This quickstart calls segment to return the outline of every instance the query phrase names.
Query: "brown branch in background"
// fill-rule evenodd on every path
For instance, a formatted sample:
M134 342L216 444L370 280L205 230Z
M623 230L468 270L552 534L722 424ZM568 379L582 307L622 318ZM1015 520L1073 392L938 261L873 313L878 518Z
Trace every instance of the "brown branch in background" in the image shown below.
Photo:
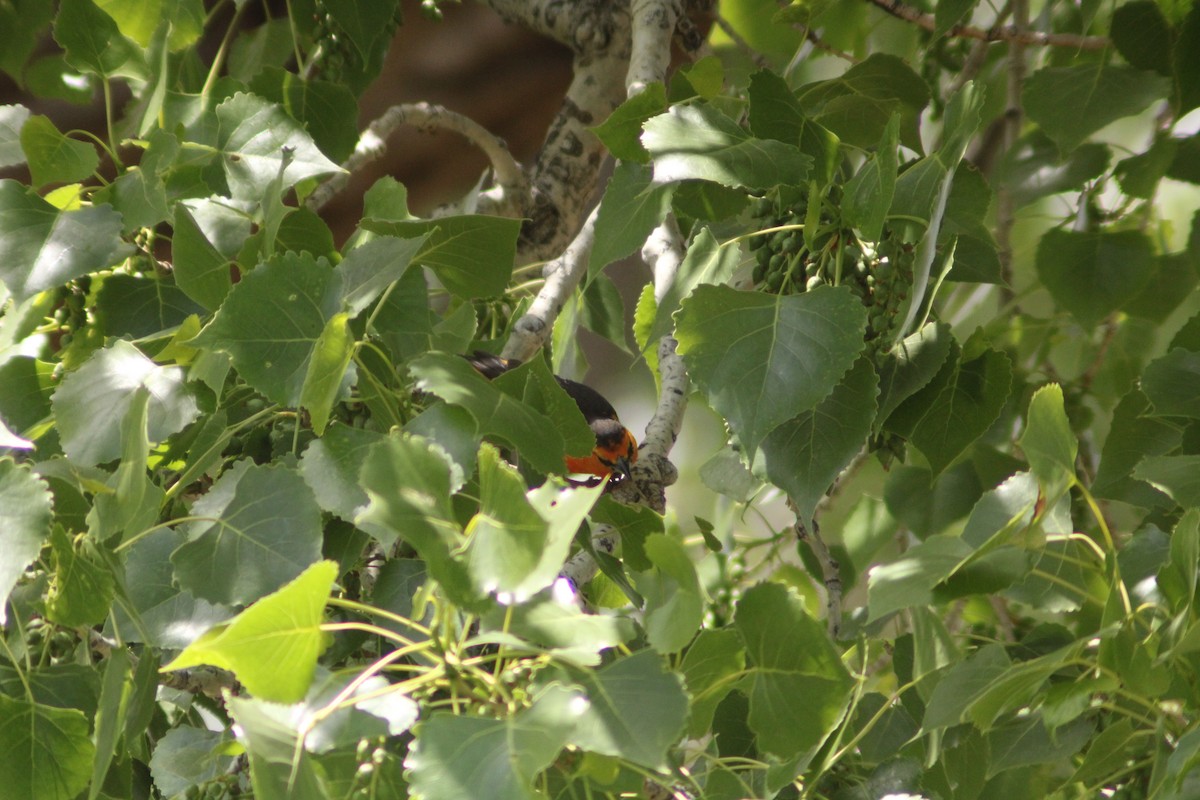
M858 64L861 60L852 55L832 46L819 37L816 31L811 28L807 28L805 32L806 40L810 43L817 49L853 64Z
M1101 50L1110 46L1110 40L1103 36L1084 36L1073 34L1043 33L1026 29L1021 30L1016 26L1005 26L986 30L966 25L955 25L945 34L951 37L976 39L989 42L1015 42L1025 45L1064 47L1082 50ZM917 25L932 33L936 28L935 16L896 0L867 0L872 4L895 17Z
M946 96L952 96L969 81L974 80L986 61L989 48L993 42L988 40L976 40L967 58L949 88ZM1012 12L1012 1L1010 0L998 12L990 30L999 30Z

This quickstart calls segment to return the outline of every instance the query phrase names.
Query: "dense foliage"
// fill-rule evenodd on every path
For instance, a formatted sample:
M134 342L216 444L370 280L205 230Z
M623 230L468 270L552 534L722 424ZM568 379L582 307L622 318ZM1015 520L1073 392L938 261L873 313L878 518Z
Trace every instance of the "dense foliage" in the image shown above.
M357 98L377 76L401 16L397 1L289 0L261 25L244 25L245 0L0 0L0 68L27 92L27 102L0 107L0 476L0 798L524 798L675 797L1186 798L1200 793L1200 129L1200 5L1181 0L990 5L967 0L921 3L733 0L677 24L696 57L667 74L668 29L656 81L631 81L627 100L589 128L616 161L597 213L565 232L542 285L528 205L490 204L489 186L427 220L411 214L403 184L384 177L367 192L356 231L337 243L314 198L355 159ZM588 453L593 434L551 374L571 367L582 326L635 353L660 382L664 425L625 485L585 485L562 477L563 455ZM729 442L707 462L673 466L704 481L704 496L654 498L675 476L665 460L681 414L681 384L723 419ZM528 318L550 323L541 356L491 382L457 354L510 348ZM101 94L109 124L94 135L35 112L42 98L86 102ZM612 267L649 241L642 256L656 268L626 326ZM621 3L578 3L573 13L629 21ZM501 190L535 191L497 167ZM520 22L519 2L488 3ZM708 4L634 2L696 11Z

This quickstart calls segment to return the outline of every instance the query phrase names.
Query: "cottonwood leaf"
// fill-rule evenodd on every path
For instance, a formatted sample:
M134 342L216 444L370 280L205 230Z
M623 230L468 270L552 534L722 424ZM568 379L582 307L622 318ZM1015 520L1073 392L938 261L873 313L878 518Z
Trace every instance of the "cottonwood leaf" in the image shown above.
M15 180L0 180L0 250L5 256L0 262L0 279L16 301L21 302L43 290L59 286L74 278L112 266L132 253L134 249L121 240L122 221L120 216L108 205L89 206L69 211L60 210L31 192Z
M724 416L750 455L756 451L765 436L783 422L811 409L834 388L862 351L866 317L864 306L847 289L822 287L802 294L778 297L702 284L685 300L676 316L678 348L692 378L706 394L711 406Z
M321 561L311 565L284 586L256 601L227 624L211 629L187 647L172 661L162 668L167 671L208 664L233 671L241 683L255 696L272 702L293 703L302 699L312 683L317 657L331 642L320 628L324 618L324 607L338 572L336 562Z
M321 513L311 491L297 472L281 465L261 466L243 460L225 472L193 507L192 516L201 518L186 525L188 540L171 555L178 584L195 595L216 604L248 604L281 587L321 557Z
M822 624L808 615L800 598L778 583L764 583L749 589L738 602L733 623L744 641L748 675L744 687L750 703L748 723L764 750L784 759L793 758L819 745L830 734L845 711L853 683Z

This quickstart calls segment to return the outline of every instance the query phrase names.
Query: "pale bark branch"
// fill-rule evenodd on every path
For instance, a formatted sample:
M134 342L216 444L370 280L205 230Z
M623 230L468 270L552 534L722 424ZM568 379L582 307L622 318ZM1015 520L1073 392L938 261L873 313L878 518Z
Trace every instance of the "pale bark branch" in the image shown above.
M511 154L505 142L468 117L440 106L423 103L394 105L369 124L361 136L355 150L342 166L347 171L338 174L321 184L309 197L306 204L311 210L319 210L347 184L351 175L385 154L387 138L401 125L411 125L421 129L443 129L458 133L477 146L489 158L495 177L499 196L494 213L503 213L508 216L521 216L531 203L529 182L520 165Z

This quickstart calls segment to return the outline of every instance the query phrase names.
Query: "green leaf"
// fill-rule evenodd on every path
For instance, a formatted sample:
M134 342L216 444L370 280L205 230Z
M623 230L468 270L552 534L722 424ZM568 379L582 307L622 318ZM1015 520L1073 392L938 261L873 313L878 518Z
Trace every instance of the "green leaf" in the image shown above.
M1022 104L1027 115L1066 153L1073 150L1092 134L1114 121L1141 112L1155 101L1166 98L1171 92L1171 80L1151 72L1098 62L1067 67L1044 67L1027 79L1022 91Z
M227 731L212 731L201 728L181 726L170 729L156 744L149 765L155 786L166 796L172 797L224 774L234 763L236 756L224 753L231 736Z
M0 251L6 255L0 265L0 279L18 303L45 289L57 287L74 278L116 264L132 253L132 248L120 240L121 218L108 206L90 206L71 211L61 211L30 192L16 181L0 180Z
M349 326L349 315L342 311L329 319L314 345L300 394L299 404L309 412L314 432L320 435L325 431L333 405L339 397L353 353L355 341Z
M300 460L300 472L312 489L318 503L323 510L336 515L345 521L353 522L356 516L367 504L368 496L359 484L358 477L365 456L370 447L386 438L382 433L336 423L326 430L323 436L309 445Z
M17 465L11 458L0 458L0 625L5 622L8 597L27 566L35 560L49 534L52 515L52 497L45 482L25 467Z
M1163 495L1148 484L1132 477L1132 472L1144 456L1162 456L1179 446L1183 435L1179 427L1169 421L1147 415L1152 406L1144 393L1135 389L1123 397L1114 410L1109 432L1102 449L1100 464L1091 488L1098 497L1119 500L1147 507L1170 503Z
M959 349L948 326L943 323L931 322L901 341L881 358L878 366L880 391L876 427L882 425L902 402L930 383L943 367L949 357L958 358Z
M503 462L494 446L483 445L479 458L480 508L465 529L468 538L467 565L477 592L481 594L499 593L519 602L551 584L559 574L577 530L603 489L559 489L549 482L527 493L524 480L516 470Z
M176 204L172 245L174 257L174 274L180 288L191 298L210 311L218 309L232 287L231 270L243 243L250 234L251 220L244 214L219 202L202 200Z
M251 272L234 287L212 321L189 345L196 347L207 347L228 353L242 378L274 402L290 406L300 404L305 378L325 327L342 308L342 289L340 277L323 259L318 260L307 254L287 253L275 256Z
M977 4L979 0L944 0L936 5L934 13L935 19L935 27L933 33L935 38L943 36L947 33L956 25L967 19Z
M317 658L329 643L320 628L331 586L337 577L337 565L330 561L320 561L309 566L284 586L258 600L227 624L210 630L186 648L162 670L167 671L208 664L233 671L241 683L255 696L273 702L292 703L303 698L313 679Z
M39 187L54 183L71 183L86 180L98 169L99 157L93 144L69 138L60 131L47 116L37 115L28 118L20 130L20 140L30 171L33 185Z
M653 158L655 183L692 179L709 180L726 186L764 189L782 183L797 185L805 182L812 160L795 146L772 139L758 139L749 135L733 120L706 104L672 106L667 112L646 122L642 142Z
M372 240L349 251L333 271L341 276L344 299L351 317L356 316L371 305L388 286L401 278L420 249L425 245L427 237L423 236L410 239L383 236Z
M404 765L411 772L412 789L426 800L460 800L465 797L486 797L498 800L535 800L539 795L533 788L535 776L551 764L565 743L564 735L572 728L577 694L555 684L543 691L530 707L506 719L491 719L437 712L422 722Z
M797 93L802 106L816 121L830 130L842 140L863 148L873 147L882 137L893 115L900 113L900 141L912 150L922 152L918 128L918 117L930 98L928 84L901 59L895 56L875 53L838 77L805 85Z
M976 549L982 549L992 543L1002 543L1031 523L1039 502L1042 498L1038 482L1031 473L1020 472L1011 476L998 486L984 493L975 504L961 534L962 540ZM1053 467L1056 462L1047 458Z
M399 538L411 544L426 563L431 575L455 598L473 599L474 595L465 565L453 556L466 543L451 503L450 464L421 437L402 434L384 440L370 448L362 462L360 484L369 497L368 506L357 515L356 524L376 526L365 530L387 532L388 538L376 535L388 548Z
M866 319L865 308L848 290L822 287L803 294L779 297L701 284L683 302L676 316L679 348L692 378L708 397L711 406L726 418L748 452L755 452L766 435L783 422L815 407L833 388L851 366L862 348Z
M113 609L109 629L126 642L140 642L160 648L178 650L187 646L206 630L229 619L234 613L231 609L199 599L175 582L170 554L187 541L184 534L169 528L162 528L137 540L126 552L122 584L127 603L119 603Z
M1133 476L1146 481L1186 508L1200 508L1200 455L1176 455L1174 456L1149 456L1143 459L1133 471Z
M62 0L54 25L54 39L65 49L67 62L76 69L106 77L121 75L140 77L146 75L141 51L122 35L112 17L102 11L90 0Z
M1171 168L1179 148L1177 140L1166 136L1157 137L1147 150L1119 161L1113 171L1120 184L1122 191L1129 195L1146 199L1152 198L1161 180Z
M363 61L369 61L378 40L381 36L389 36L390 24L397 5L397 0L381 0L377 2L365 4L348 0L326 0L324 7L342 30L349 41L358 52Z
M1064 405L1062 388L1057 384L1049 384L1039 388L1030 401L1025 430L1018 441L1034 474L1042 485L1047 502L1052 503L1075 480L1075 463L1079 445L1071 429Z
M598 666L601 662L601 652L634 638L635 630L631 620L619 616L585 613L570 600L564 601L555 597L558 588L551 588L540 593L526 602L511 606L496 606L481 619L481 633L473 642L500 644L507 648L539 654L543 653L577 666Z
M11 105L0 105L0 168L19 166L25 162L25 156L21 144L21 129L30 117L30 110L23 105L13 104Z
M875 418L878 381L869 358L860 357L827 397L820 401L813 410L804 412L772 430L761 443L761 457L756 458L755 474L766 479L786 492L799 518L810 520L817 504L841 471L863 447Z
M46 597L46 617L61 625L72 627L100 624L108 614L115 592L115 578L107 560L95 542L81 535L73 538L59 525L55 525L50 538L54 560L54 575Z
M305 748L298 726L291 717L293 708L263 701L255 698L233 696L227 701L228 709L239 733L239 741L245 748L254 796L262 800L325 800L331 796L323 773Z
M821 624L808 615L801 600L781 584L765 583L749 589L738 602L734 622L745 643L748 672L745 687L750 703L749 724L763 750L785 759L793 758L819 745L832 731L845 711L853 682Z
M94 747L89 736L89 722L79 710L54 708L25 700L0 695L0 746L14 757L0 759L0 785L7 797L43 800L73 800L87 787L94 755Z
M1007 355L987 348L978 356L969 360L957 357L947 360L938 373L923 389L912 395L889 416L885 428L909 439L926 456L934 476L942 472L995 422L1009 395L1013 376L1012 364Z
M1038 247L1036 259L1038 275L1058 304L1070 312L1083 325L1091 327L1135 296L1151 278L1153 267L1153 248L1148 238L1138 231L1088 232L1054 229L1043 235Z
M409 239L429 234L425 245L414 258L416 262L431 269L450 292L463 299L500 295L504 292L511 277L521 225L520 220L482 215L461 215L428 220L390 220L367 216L361 222L362 228L373 233Z
M767 70L760 70L752 74L747 92L750 104L748 119L750 130L758 137L778 140L790 144L798 144L802 152L814 159L813 173L810 177L820 185L828 185L841 161L838 138L807 116L795 95L781 76Z
M141 338L163 333L182 324L192 314L204 314L204 308L195 303L167 277L152 277L117 274L106 277L96 297L96 308L106 334L110 336Z
M927 732L956 724L964 720L971 702L995 681L1008 674L1012 664L1003 647L997 644L990 644L982 647L964 661L954 665L941 677L930 696L921 729Z
M136 393L143 387L149 390L147 433L150 442L158 443L180 431L199 415L199 407L184 383L184 371L178 367L160 367L125 340L117 340L110 347L96 351L83 366L66 376L51 400L63 448L74 463L81 466L90 466L110 461L121 455L121 423L129 412Z
M1158 4L1150 0L1137 0L1120 6L1114 10L1110 27L1110 36L1116 49L1131 66L1141 70L1151 70L1167 77L1172 76L1172 37L1169 24Z
M567 451L566 443L555 421L504 391L501 387L514 385L509 381L521 375L508 375L503 383L489 382L460 357L437 353L428 353L409 362L410 371L417 380L417 388L436 395L469 411L476 421L480 434L499 436L512 445L531 466L544 473L561 473L564 469L563 458ZM571 409L578 421L582 419L576 407ZM594 443L594 437L587 441L587 453Z
M1177 416L1193 418L1200 418L1200 353L1175 347L1165 355L1149 363L1144 370L1141 383L1142 390L1153 405L1152 416Z
M704 595L693 563L681 542L677 539L665 534L652 534L644 543L645 552L656 569L637 577L636 586L645 599L644 625L649 643L660 654L667 655L678 653L692 641L701 625L705 610Z
M1154 258L1151 277L1142 290L1125 304L1122 310L1129 315L1149 320L1155 323L1161 323L1189 298L1192 290L1200 281L1200 275L1191 257L1185 252L1159 255Z
M242 460L225 472L192 508L192 516L202 518L187 524L188 541L171 554L178 585L213 603L249 604L291 580L321 557L321 514L311 491L297 472L281 465L260 466Z
M56 10L53 4L45 3L40 0L16 0L0 7L0 30L6 31L5 47L0 49L0 69L9 75L18 86L22 85L23 76L22 72L30 55L42 39Z
M148 388L143 385L136 388L127 413L120 423L122 452L116 472L107 482L110 492L96 492L93 509L87 517L90 536L98 541L106 541L117 535L127 538L134 537L157 523L165 492L152 482L147 473L150 447L147 428Z
M1098 143L1082 144L1063 157L1053 142L1042 131L1035 130L1021 138L1005 155L1000 168L1000 182L1008 188L1015 204L1019 208L1030 204L1041 198L1081 188L1087 181L1097 178L1106 172L1111 156L1108 146Z
M1174 57L1173 71L1177 88L1178 104L1176 114L1181 116L1200 105L1200 10L1193 4L1189 12L1179 27L1174 49Z
M1071 759L1085 744L1094 732L1095 722L1089 719L1077 719L1051 734L1039 714L1010 721L992 731L987 737L988 747L993 756L987 772L989 778L1005 771L1029 765L1069 763Z
M252 94L239 92L217 106L215 112L218 121L217 146L221 153L221 161L233 198L240 200L261 200L271 183L282 176L282 189L287 190L303 179L341 171L339 167L323 155L301 124L290 118L282 108Z
M957 536L934 535L908 550L896 560L871 568L868 580L868 602L871 620L878 620L893 612L914 606L929 605L933 598L933 588L954 573L956 569L972 555L972 547Z
M745 669L745 650L741 638L736 630L730 628L702 630L685 653L681 667L691 699L690 718L687 732L689 736L702 736L711 729L716 708L735 685L731 679Z
M640 141L643 125L647 120L664 112L667 107L666 88L659 82L648 84L643 91L627 99L611 112L605 121L592 129L614 157L622 161L645 164L649 161L649 154Z
M637 251L657 225L661 223L670 208L675 184L654 182L651 168L632 162L622 162L615 167L601 200L595 225L595 242L591 251L588 269L589 275L593 277L608 265Z
M303 80L293 72L274 66L268 66L259 71L248 84L251 91L269 101L280 105L293 119L304 125L317 147L333 161L340 163L352 153L358 140L358 104L354 95L345 85L321 80ZM289 36L287 43L289 49L293 46Z
M899 115L894 115L889 122L871 158L864 163L844 187L842 207L843 219L850 225L860 230L866 240L876 241L880 239L885 217L892 202L898 171L898 155Z
M103 682L95 724L94 738L96 749L88 800L94 800L99 796L117 748L118 738L124 729L130 700L134 687L130 653L125 647L114 648L104 667Z
M617 660L596 671L572 670L572 689L582 689L584 696L571 704L575 714L575 726L566 740L584 750L625 759L652 769L664 769L667 765L668 749L677 742L684 729L687 713L687 700L678 673L668 670L662 658L652 650L647 649Z

